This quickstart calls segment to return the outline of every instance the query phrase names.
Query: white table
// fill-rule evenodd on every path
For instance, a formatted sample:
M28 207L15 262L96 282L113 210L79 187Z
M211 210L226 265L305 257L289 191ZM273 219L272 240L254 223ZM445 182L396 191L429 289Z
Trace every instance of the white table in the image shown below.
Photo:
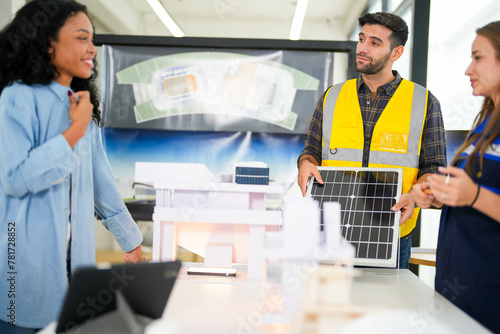
M391 327L397 330L397 326L401 326L405 329L396 333L476 333L490 333L484 327L434 291L408 270L399 271L384 269L364 269L359 276L354 278L351 296L352 306L362 308L378 310L370 315L351 324L351 329L369 326L363 330L353 331L347 333L377 333L377 327L382 331L390 319L401 315L405 319L401 319ZM290 325L262 325L262 314L258 308L262 298L263 289L260 281L246 279L244 275L240 278L193 277L181 274L174 288L163 317L168 322L177 324L183 333L215 333L219 334L232 333L291 333Z
M411 252L411 257L409 262L413 264L420 265L422 265L434 267L436 266L436 249L424 248L416 247L412 247Z
M371 309L375 311L366 316L352 321L339 332L331 329L338 327L338 319L333 317L323 322L324 330L315 333L367 334L416 333L434 334L469 333L479 334L491 332L434 291L408 270L399 270L377 269L364 269L359 276L354 278L351 296L351 309ZM191 333L218 334L250 333L259 334L290 334L292 330L291 324L263 324L263 317L259 309L263 293L261 280L248 279L243 267L239 267L239 278L186 276L186 267L197 264L186 263L175 285L162 318L152 324L158 333L193 334ZM53 323L40 333L53 334L57 324Z

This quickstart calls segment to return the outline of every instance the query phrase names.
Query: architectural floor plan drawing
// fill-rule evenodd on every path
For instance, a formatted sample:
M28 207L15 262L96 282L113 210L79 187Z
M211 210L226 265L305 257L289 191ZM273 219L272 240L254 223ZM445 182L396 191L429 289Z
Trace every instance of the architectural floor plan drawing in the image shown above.
M286 65L256 57L232 53L214 52L192 52L154 58L139 63L117 72L117 83L132 85L136 103L134 107L135 117L138 124L151 120L174 116L196 114L230 115L254 119L273 124L289 130L294 130L298 116L292 109L297 90L317 90L320 80Z

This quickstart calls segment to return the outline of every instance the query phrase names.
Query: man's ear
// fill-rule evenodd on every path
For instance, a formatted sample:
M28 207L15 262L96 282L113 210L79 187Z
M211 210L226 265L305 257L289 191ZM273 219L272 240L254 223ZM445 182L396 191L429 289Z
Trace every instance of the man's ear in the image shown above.
M404 51L404 47L401 45L394 48L391 53L391 60L395 61L399 59L402 55Z

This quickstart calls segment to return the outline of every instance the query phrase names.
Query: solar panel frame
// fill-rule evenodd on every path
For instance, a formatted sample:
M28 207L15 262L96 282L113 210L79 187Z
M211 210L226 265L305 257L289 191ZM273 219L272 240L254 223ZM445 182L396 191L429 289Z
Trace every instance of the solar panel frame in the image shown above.
M399 231L400 211L391 211L392 206L399 201L402 190L402 168L345 167L326 167L320 166L318 169L324 181L324 185L319 184L314 177L309 181L306 196L310 196L319 202L320 210L323 211L323 203L329 201L339 202L341 206L341 232L345 239L356 247L354 265L364 266L394 268L398 267ZM333 186L340 184L340 188Z

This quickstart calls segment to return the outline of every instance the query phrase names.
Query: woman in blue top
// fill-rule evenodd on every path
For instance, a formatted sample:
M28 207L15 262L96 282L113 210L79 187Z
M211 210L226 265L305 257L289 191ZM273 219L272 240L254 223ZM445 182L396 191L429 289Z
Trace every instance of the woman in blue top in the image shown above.
M76 267L95 264L94 210L102 217L104 226L111 231L125 253L124 262L133 262L142 260L140 231L127 210L118 191L102 145L98 124L100 120L99 99L94 81L96 75L94 58L96 50L93 44L94 27L86 13L86 7L74 1L60 0L34 0L20 9L11 23L0 32L0 48L2 55L0 71L0 242L3 252L0 257L0 332L31 333L57 319L68 284L68 277Z
M489 24L477 30L477 36L472 45L472 61L465 74L469 76L474 95L485 96L483 107L477 117L465 143L461 146L451 164L454 167L440 168L441 175L432 175L428 177L427 182L414 186L413 190L417 204L423 208L428 208L431 204L442 209L437 249L435 287L438 292L492 331L500 334L500 20Z

